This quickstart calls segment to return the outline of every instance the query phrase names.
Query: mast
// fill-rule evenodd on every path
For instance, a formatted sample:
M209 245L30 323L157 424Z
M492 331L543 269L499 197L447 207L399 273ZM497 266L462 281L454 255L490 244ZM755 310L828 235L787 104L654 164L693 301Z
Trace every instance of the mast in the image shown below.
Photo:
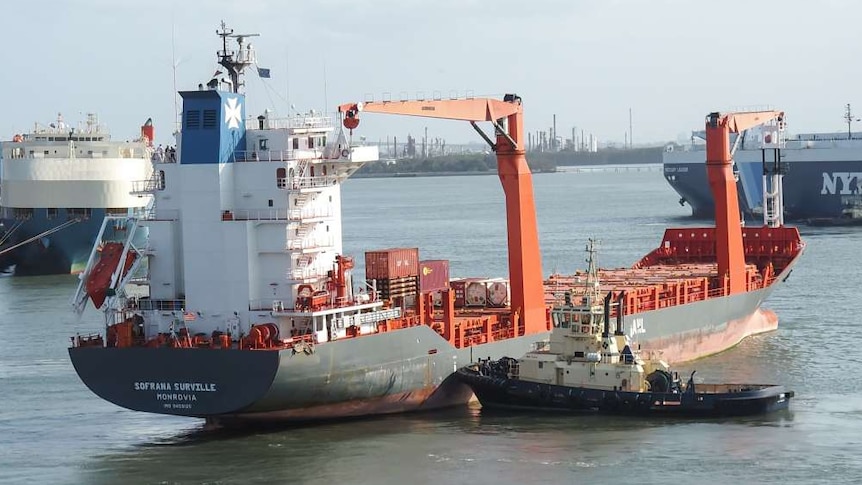
M231 92L235 93L239 93L242 85L240 78L246 68L256 62L256 56L250 44L243 50L244 39L248 37L256 37L260 34L235 34L233 29L228 29L224 21L221 21L221 30L215 33L222 38L223 44L223 49L217 53L219 59L218 63L226 69L231 81ZM228 50L228 38L236 39L237 45L237 51Z

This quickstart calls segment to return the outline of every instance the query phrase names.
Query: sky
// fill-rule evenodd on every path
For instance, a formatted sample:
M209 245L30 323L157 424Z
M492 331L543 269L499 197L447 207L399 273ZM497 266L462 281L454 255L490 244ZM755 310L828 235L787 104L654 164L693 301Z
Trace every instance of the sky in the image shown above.
M617 145L627 140L631 113L632 139L636 145L685 139L691 130L701 129L707 112L768 108L785 110L791 132L845 131L844 108L849 102L862 118L862 55L862 3L855 0L728 0L724 1L642 0L397 0L241 0L148 0L47 0L7 5L6 48L0 50L4 101L0 116L0 140L55 119L59 111L73 125L94 111L117 139L136 138L145 119L153 118L158 143L171 143L175 124L175 93L207 82L216 69L217 29L223 19L235 32L261 34L252 40L261 67L271 68L271 80L247 76L247 116L256 116L268 108L277 116L312 110L333 112L340 103L442 94L498 97L514 92L523 98L526 131L550 130L555 114L558 134L569 137L573 128ZM481 141L467 123L366 114L355 133L369 140L420 138L427 127L429 138L442 137L450 144Z

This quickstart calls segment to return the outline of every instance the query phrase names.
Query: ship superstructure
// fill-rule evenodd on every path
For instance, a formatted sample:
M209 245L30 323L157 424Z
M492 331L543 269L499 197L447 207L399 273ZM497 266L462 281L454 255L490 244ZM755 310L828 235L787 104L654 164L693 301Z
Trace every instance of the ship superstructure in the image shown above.
M82 270L105 215L131 216L142 214L151 198L131 194L132 182L151 176L153 122L149 121L142 127L141 137L135 141L113 141L106 127L92 113L87 115L86 121L77 126L67 124L61 115L47 126L36 124L31 132L15 135L11 140L0 143L2 166L0 173L0 217L3 223L3 248L9 250L0 263L4 268L12 266L16 275L68 273Z

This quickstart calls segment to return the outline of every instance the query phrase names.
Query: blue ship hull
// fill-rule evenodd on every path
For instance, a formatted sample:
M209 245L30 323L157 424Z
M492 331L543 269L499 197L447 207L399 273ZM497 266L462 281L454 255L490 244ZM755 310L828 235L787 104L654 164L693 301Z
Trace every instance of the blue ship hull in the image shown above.
M783 180L785 219L789 221L839 221L847 218L846 211L858 203L861 196L859 186L862 169L862 155L859 160L813 161L789 161L784 163L785 175ZM698 218L712 219L715 210L707 178L705 161L672 161L664 160L664 174L667 181L681 197L680 201L688 204L692 210L692 215ZM756 220L762 217L758 211L763 199L762 177L763 173L762 161L736 160L739 179L740 207L747 219ZM693 156L704 156L703 152L693 152Z
M14 271L15 276L26 276L76 273L82 270L86 264L103 221L106 209L92 209L89 216L56 232L41 237L6 252L0 255L0 270L8 273ZM48 218L46 209L34 209L32 217L22 222L12 218L5 218L1 220L3 226L0 233L4 239L0 251L10 248L59 226L72 218L65 209L56 209L56 216Z

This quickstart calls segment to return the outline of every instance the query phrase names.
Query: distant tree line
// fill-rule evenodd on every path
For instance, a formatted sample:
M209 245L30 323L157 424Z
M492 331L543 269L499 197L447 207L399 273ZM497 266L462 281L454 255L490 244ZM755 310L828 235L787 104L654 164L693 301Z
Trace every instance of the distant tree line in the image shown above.
M467 173L496 172L497 168L497 162L495 154L455 154L436 157L397 159L397 161L383 160L367 163L356 173L364 175L374 175L434 173ZM555 172L556 166L552 160L533 160L528 157L528 163L532 172Z

